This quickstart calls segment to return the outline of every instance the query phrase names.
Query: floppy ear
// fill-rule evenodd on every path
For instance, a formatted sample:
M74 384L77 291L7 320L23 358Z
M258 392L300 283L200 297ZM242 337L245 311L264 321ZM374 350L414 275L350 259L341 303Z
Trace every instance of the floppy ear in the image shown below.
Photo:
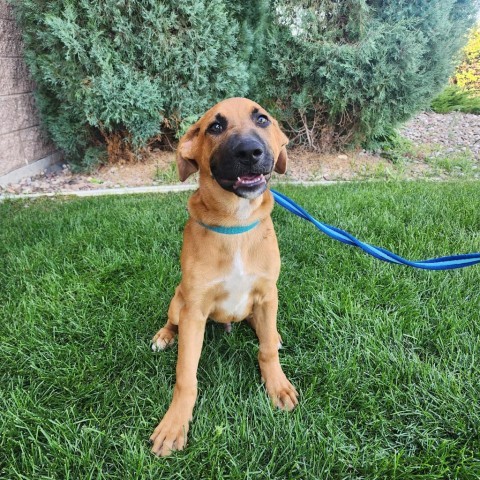
M285 145L281 150L274 168L275 172L282 174L284 174L285 173L287 169L288 157Z
M281 148L281 149L274 167L275 172L282 174L284 174L287 170L288 157L286 147L289 141L288 138L280 129L276 121L277 130L278 128L277 140Z
M196 158L198 154L196 150L197 145L196 138L198 135L200 129L197 124L193 124L180 140L177 150L176 158L179 177L181 182L185 181L188 177L199 169Z

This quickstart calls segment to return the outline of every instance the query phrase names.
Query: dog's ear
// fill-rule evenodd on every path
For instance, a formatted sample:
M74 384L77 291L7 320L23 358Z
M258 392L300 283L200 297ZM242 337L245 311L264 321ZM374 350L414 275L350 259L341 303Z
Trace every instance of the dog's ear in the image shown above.
M187 131L180 140L179 143L176 156L179 178L181 182L185 181L188 177L199 170L197 159L198 153L197 139L200 128L197 124L193 124Z
M275 172L282 174L284 174L287 170L288 157L285 145L281 150L274 168Z
M277 133L276 135L278 144L281 149L275 164L274 170L278 173L283 174L287 171L288 157L286 147L289 141L288 137L281 131L277 121L275 122L277 129Z

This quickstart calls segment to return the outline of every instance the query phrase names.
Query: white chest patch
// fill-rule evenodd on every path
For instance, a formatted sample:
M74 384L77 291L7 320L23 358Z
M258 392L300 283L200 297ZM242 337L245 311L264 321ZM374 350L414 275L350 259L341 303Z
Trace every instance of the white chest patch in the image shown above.
M236 214L237 214L237 218L241 221L246 221L244 220L248 219L251 214L252 210L252 206L251 205L250 200L243 198L239 198L239 202L238 207Z
M227 298L220 303L219 307L228 315L230 315L240 320L246 317L251 312L247 312L249 296L256 278L256 275L246 274L240 251L237 251L233 259L231 271L224 277L213 282L223 288L227 294Z

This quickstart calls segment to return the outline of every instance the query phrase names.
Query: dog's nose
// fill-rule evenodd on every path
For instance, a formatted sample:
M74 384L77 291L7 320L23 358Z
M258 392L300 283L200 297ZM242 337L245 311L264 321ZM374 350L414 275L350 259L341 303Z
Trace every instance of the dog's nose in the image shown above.
M241 163L245 165L252 165L258 163L262 158L264 154L264 147L258 140L254 139L242 139L233 149L233 154L236 159Z

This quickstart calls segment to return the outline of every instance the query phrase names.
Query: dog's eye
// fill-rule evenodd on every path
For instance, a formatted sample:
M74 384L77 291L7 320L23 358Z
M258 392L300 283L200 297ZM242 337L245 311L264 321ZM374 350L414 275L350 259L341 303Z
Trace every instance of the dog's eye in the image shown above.
M217 135L223 132L224 128L219 122L213 122L208 128L208 132L212 134Z
M265 127L269 125L270 123L270 122L267 116L263 115L259 115L256 120L257 125L261 127Z

